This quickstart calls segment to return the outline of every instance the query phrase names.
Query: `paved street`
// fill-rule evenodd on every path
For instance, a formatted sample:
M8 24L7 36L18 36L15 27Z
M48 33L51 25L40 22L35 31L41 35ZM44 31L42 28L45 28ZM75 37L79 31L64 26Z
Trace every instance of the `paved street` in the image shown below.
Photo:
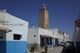
M48 53L62 53L63 47L53 47L55 48L50 48L48 49Z
M63 47L60 46L60 47L48 48L48 53L62 53ZM41 53L43 52L40 52L45 50L43 49L40 51L38 52L33 52L36 53ZM30 53L32 52L27 52Z

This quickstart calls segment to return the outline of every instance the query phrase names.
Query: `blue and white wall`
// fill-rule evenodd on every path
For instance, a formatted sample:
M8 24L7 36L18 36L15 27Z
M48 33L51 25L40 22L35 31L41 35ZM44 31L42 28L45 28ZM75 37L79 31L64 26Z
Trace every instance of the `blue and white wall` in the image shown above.
M26 53L27 43L27 38L28 26L28 22L25 21L21 19L10 14L5 12L1 12L0 14L3 14L1 15L0 15L0 19L1 19L3 20L0 20L5 22L3 23L6 27L10 29L11 31L7 33L6 33L5 37L6 35L6 41L5 39L6 45L5 44L6 50L4 51L7 51L3 53ZM20 40L15 40L14 38L14 34L16 34L21 35L21 36ZM2 19L3 17L4 19ZM4 49L5 49L5 48L4 47ZM1 50L0 49L0 51L1 51Z

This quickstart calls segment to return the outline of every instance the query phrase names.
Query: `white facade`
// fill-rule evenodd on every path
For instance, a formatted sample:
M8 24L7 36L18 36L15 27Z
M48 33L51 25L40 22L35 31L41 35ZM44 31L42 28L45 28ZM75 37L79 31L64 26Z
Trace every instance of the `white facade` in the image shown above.
M52 37L57 38L59 38L58 29L47 29L52 32Z
M56 39L54 38L58 39L59 42L63 42L68 40L65 40L64 36L65 38L67 36L65 32L65 34L60 34L58 31L58 29L48 29L36 28L29 28L28 35L28 44L32 44L37 43L35 44L40 44L40 40L41 42L40 37L40 36L49 37L53 39ZM53 44L54 46L55 44L55 40L52 40Z
M62 34L62 32L58 34L60 35L59 38L60 43L61 42L65 42L65 44L68 40L69 42L69 35L67 33L63 32Z
M53 37L58 39L59 43L63 42L67 43L65 42L69 41L69 35L67 33L59 31L58 29L50 29L53 33Z
M39 34L38 30L40 29L36 28L29 28L28 31L28 37L27 37L29 45L30 44L34 44L35 43L39 44L40 41L38 40L39 38ZM36 37L33 36L36 35Z
M29 28L28 33L28 43L33 44L35 43L40 44L40 35L50 37L52 37L52 32L48 30L40 28ZM37 37L34 37L35 36Z
M7 40L12 41L13 39L13 34L19 34L23 35L23 38L22 36L21 41L24 41L25 40L26 42L27 38L28 26L28 22L25 21L14 16L9 14L10 13L4 12L0 12L0 24L4 25L6 27L12 31L10 32L8 32L6 36L8 38L5 40L9 41Z

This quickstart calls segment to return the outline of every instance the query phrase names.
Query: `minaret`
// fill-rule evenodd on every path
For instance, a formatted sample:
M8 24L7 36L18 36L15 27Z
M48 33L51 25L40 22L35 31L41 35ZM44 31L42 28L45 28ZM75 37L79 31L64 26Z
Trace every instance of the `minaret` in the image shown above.
M45 4L42 4L42 6L39 12L39 21L38 19L39 23L38 21L38 27L40 27L46 29L48 28L48 11Z

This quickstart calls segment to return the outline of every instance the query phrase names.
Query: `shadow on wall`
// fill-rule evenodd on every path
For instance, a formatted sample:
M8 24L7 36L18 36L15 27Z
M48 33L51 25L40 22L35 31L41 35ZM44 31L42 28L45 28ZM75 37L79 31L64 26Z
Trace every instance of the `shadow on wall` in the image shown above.
M6 41L0 41L0 53L6 53Z

